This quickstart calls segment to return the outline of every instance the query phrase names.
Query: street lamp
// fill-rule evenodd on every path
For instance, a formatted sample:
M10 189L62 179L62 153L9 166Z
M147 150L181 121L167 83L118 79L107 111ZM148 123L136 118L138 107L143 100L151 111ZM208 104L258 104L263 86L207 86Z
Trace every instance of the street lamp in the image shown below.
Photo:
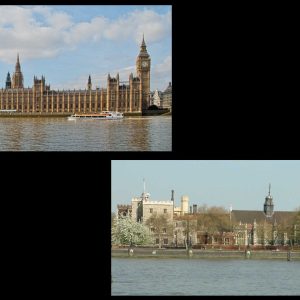
M186 239L186 246L188 250L189 247L189 214L187 217L187 224Z
M239 231L237 236L238 240L238 249L240 252L240 243L241 235Z

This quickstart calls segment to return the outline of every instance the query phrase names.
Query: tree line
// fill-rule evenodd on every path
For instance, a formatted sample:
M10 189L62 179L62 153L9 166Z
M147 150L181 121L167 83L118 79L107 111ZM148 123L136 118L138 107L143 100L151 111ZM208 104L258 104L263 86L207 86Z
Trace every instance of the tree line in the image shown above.
M154 239L158 239L158 244L160 248L162 244L162 240L166 235L173 236L174 224L169 222L165 215L161 214L154 214L147 220L145 224L133 221L129 216L120 216L118 219L112 212L112 227L111 232L112 240L112 244L141 245L153 244ZM216 233L231 232L239 225L235 221L230 219L230 213L224 207L218 206L212 206L210 207L205 204L197 208L197 214L187 214L176 218L176 220L180 221L187 238L188 238L190 232L200 231L205 232L209 235ZM296 210L296 214L288 219L283 220L281 223L277 224L276 230L276 234L278 237L286 233L290 236L293 236L294 232L294 225L297 225L299 231L300 223L300 206ZM260 234L264 224L262 223L257 223L257 233Z

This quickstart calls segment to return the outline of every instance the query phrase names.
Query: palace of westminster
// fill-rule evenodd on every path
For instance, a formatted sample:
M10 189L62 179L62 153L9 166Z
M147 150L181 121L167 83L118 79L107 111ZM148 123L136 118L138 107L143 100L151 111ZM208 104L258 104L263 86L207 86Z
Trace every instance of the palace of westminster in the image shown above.
M23 76L18 54L17 59L12 79L9 72L7 76L5 88L0 89L0 110L16 110L17 112L28 113L76 113L80 112L85 113L99 112L104 110L117 111L128 113L140 113L149 106L150 92L150 67L151 61L143 36L139 54L136 60L136 69L137 75L135 78L131 72L129 77L129 81L120 81L118 73L114 79L108 74L106 88L99 88L93 89L90 75L89 77L86 90L71 90L55 91L50 89L50 85L46 85L44 76L39 79L34 77L32 88L24 88L23 83Z

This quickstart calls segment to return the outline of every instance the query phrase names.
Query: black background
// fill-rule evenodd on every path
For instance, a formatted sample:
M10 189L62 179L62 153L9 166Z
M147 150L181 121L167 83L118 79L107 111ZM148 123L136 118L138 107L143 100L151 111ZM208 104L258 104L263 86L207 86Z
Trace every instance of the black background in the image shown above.
M295 7L275 4L262 5L258 3L217 3L196 5L196 1L150 1L143 4L173 4L173 49L172 53L173 67L172 83L173 87L173 152L109 152L95 153L87 152L39 153L0 153L1 183L2 249L3 249L7 283L15 283L24 294L43 295L57 295L61 296L80 295L88 298L93 292L98 296L110 294L110 268L111 160L121 159L299 159L298 133L299 115L298 103L299 99L298 52ZM137 2L110 1L89 4L141 4Z

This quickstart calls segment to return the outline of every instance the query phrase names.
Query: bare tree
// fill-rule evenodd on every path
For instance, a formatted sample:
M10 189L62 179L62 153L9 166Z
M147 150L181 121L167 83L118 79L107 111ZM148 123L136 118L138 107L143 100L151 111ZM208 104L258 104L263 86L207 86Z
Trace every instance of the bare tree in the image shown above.
M210 207L204 206L204 208L203 206L198 214L198 219L197 223L198 227L198 230L202 230L206 231L211 234L211 233L218 232L223 232L230 231L230 221L229 214L226 210L225 208L216 206Z
M146 222L146 224L150 229L154 235L155 236L157 236L159 240L159 248L161 248L162 240L163 237L170 235L172 235L173 225L169 223L167 218L164 214L160 214L154 213L153 214Z
M199 213L203 213L207 212L208 208L208 205L206 204L202 204L204 205L199 206L197 212Z
M299 245L300 243L300 205L297 209L296 207L296 214L293 220L293 235L294 243Z
M185 237L184 239L185 241L185 247L187 248L191 247L191 234L196 231L197 231L197 220L194 214L187 214L181 217L178 219L182 221L182 227L184 228L183 233Z

